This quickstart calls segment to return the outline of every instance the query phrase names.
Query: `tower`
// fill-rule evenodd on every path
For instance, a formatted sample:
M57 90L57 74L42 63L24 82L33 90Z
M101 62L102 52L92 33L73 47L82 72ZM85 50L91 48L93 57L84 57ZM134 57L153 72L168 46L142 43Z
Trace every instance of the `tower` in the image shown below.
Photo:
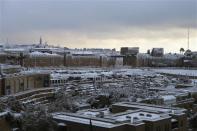
M187 47L189 51L189 44L190 40L189 42L190 36L190 31L188 27L188 38Z
M40 39L39 44L42 45L42 37L40 37Z

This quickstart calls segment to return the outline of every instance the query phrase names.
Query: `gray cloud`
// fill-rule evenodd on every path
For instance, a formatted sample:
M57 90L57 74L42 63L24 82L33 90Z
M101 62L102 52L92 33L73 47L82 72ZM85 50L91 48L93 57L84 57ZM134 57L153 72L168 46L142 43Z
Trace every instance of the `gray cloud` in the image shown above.
M120 38L128 37L136 31L137 35L143 34L142 37L146 38L150 37L150 34L154 34L154 32L161 32L164 30L187 28L188 26L194 30L196 30L197 24L197 0L120 0L75 0L7 0L0 0L1 14L0 19L1 29L1 33L4 38L9 37L13 37L17 42L17 34L20 34L20 40L21 42L23 38L21 36L31 38L30 36L25 36L25 34L31 35L29 34L32 33L32 37L43 35L42 33L52 32L50 34L51 36L53 32L57 32L59 31L71 34L78 35L84 34L87 38L102 39L107 39L122 37ZM177 30L174 36L182 36ZM160 33L159 39L160 38L167 36ZM146 36L145 33L149 33L147 32L151 33Z
M18 0L10 1L3 0L2 4L4 4L2 16L4 23L5 30L9 32L15 31L19 31L47 29L64 29L77 30L81 29L84 30L93 29L97 30L102 29L102 30L107 29L111 30L120 27L125 27L129 26L133 27L150 26L157 27L166 26L170 27L173 26L178 27L176 26L183 27L188 26L196 27L197 23L197 0L185 0L177 1L173 0L169 1L163 0L155 1L157 0L143 0L137 1L135 0L127 1L78 1L56 0L43 0L39 1L31 0L26 1L22 0Z

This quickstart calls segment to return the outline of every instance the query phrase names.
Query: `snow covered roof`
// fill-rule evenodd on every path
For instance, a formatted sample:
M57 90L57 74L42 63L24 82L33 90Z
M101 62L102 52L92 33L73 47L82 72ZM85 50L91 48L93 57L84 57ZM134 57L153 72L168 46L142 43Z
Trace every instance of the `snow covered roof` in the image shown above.
M147 75L152 75L155 73L153 72L148 70L138 69L120 69L116 71L115 70L116 74L125 75L133 75L131 76L138 75L144 75L142 76Z
M62 79L60 78L64 79L67 78L71 76L73 77L90 78L95 78L100 76L104 76L109 77L115 74L118 75L126 76L129 75L133 76L138 75L148 76L156 74L152 71L139 69L115 69L111 71L109 70L104 70L100 69L102 70L92 69L87 69L83 70L80 70L76 72L76 70L74 71L70 70L66 70L66 73L65 70L60 70L55 72L51 74L51 78L54 79Z
M5 116L9 113L6 111L4 112L0 112L0 118Z
M175 112L179 111L179 114L181 114L185 112L186 110L187 109L178 108L170 107L155 105L145 104L141 103L129 102L121 102L119 103L113 104L112 107L113 105L117 106L121 106L131 108L133 108L147 110L159 112L168 113L170 114Z
M142 111L138 111L136 112L132 112L127 114L126 112L124 115L119 115L114 118L118 121L122 121L122 122L126 120L130 120L132 124L133 122L134 124L135 120L140 121L145 121L143 120L148 121L155 121L166 118L170 118L171 117L167 114L163 115L164 114L159 114L153 113Z
M91 120L92 125L100 127L110 128L124 124L144 124L143 120L150 121L157 121L163 119L168 119L172 117L167 114L161 113L153 113L146 111L136 110L138 111L128 111L121 113L114 114L110 114L106 116L103 114L104 115L102 118L98 116L96 116L100 113L99 111L97 112L89 111L82 114L76 113L77 114L67 113L57 113L53 114L53 118L57 120L61 120L67 122L72 122L89 125L90 123L90 118Z
M110 75L107 73L101 72L101 74L100 73L92 72L83 72L85 73L75 74L70 73L68 74L54 73L51 74L51 78L54 79L65 79L66 77L66 79L70 77L74 77L89 78L95 78L101 75L102 74L105 76L106 76Z
M176 100L176 97L173 95L165 95L161 96L164 100L165 101L171 101Z
M159 73L163 73L176 75L191 76L197 76L197 70L192 69L194 70L180 69L151 69L154 71Z
M91 120L92 125L101 127L110 128L115 127L117 124L112 121L108 120L110 121L104 121L104 118L103 120L99 119L97 119L89 117L81 116L69 113L70 114L66 113L56 113L58 114L53 114L53 118L59 120L68 121L77 122L75 123L80 123L88 125L90 124L90 118Z
M4 49L5 52L27 52L27 49L21 48L11 48L7 49Z
M44 53L36 51L35 52L31 52L30 55L30 57L60 57L60 55L54 53L52 54L48 53Z
M4 64L0 64L1 69L5 69L16 68L21 68L21 66L19 65L12 65Z
M92 55L95 54L91 51L73 51L72 54L77 55Z

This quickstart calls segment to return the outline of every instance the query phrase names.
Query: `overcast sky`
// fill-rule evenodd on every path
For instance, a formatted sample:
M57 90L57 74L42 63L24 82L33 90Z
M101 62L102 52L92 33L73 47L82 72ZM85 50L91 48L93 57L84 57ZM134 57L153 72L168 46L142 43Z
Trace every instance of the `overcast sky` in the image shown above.
M178 52L181 47L187 48L187 29L190 28L190 46L192 50L197 50L197 0L0 0L0 43L3 42L5 43L7 38L10 43L16 43L20 44L29 43L38 43L40 35L41 37L50 44L59 45L72 48L114 48L118 49L123 46L139 46L141 52L143 52L154 47L164 47L166 52Z

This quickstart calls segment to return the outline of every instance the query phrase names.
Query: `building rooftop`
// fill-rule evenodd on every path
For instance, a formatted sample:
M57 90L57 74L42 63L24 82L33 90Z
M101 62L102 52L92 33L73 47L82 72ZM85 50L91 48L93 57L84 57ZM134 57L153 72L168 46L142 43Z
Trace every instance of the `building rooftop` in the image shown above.
M90 125L90 119L92 124L92 125L101 127L110 128L123 124L119 122L118 124L115 120L109 119L99 118L87 116L81 116L77 114L69 113L55 113L57 114L53 114L53 118L60 121L64 121L69 122L67 121L71 122L84 124L89 125Z
M134 111L128 111L123 114L122 113L119 115L114 116L114 120L115 119L118 121L123 121L130 120L131 123L134 123L142 121L157 121L163 119L168 119L172 118L167 114L159 113L152 113L152 112L137 110L139 111L132 112Z
M185 114L183 113L184 109L163 107L159 106L145 104L137 103L130 103L125 102L121 103L118 103L113 105L132 107L133 109L124 111L119 113L114 113L110 112L108 108L100 109L92 109L79 111L75 114L71 113L63 113L61 112L52 114L54 119L63 122L71 122L85 124L89 125L91 120L92 125L101 127L110 128L118 126L125 124L129 124L135 126L140 125L138 124L143 124L147 121L156 122L154 121L167 120L172 120L172 118L171 114L181 115Z
M132 108L136 110L139 109L141 109L149 111L153 111L162 113L173 114L180 115L184 114L185 111L186 113L186 109L177 108L164 106L155 105L140 103L130 102L132 103L126 102L122 102L114 104L111 106L115 105L113 106L123 106L128 107L132 109Z

